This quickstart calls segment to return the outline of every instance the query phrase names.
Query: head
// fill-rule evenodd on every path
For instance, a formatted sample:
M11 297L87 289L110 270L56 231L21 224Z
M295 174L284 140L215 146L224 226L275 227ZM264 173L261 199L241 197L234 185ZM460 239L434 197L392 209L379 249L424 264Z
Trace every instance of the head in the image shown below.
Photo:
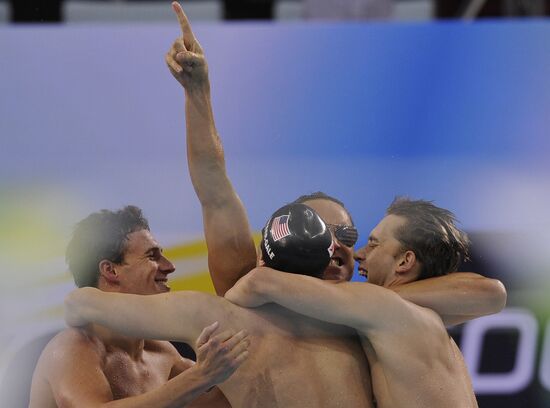
M262 231L261 251L262 255L262 261L264 265L281 271L317 277L321 277L330 260L333 249L332 235L318 214L311 208L303 204L288 204L276 211L271 217Z
M432 202L421 200L413 200L398 196L387 209L386 215L370 234L367 245L356 253L356 259L359 263L359 272L364 275L368 274L369 282L384 286L390 286L447 274L456 271L461 261L468 257L469 240L466 234L455 226L457 222L454 213L436 206Z
M354 227L354 223L350 214L341 201L322 192L318 192L307 195L304 195L295 200L294 203L302 203L314 209L323 220L333 235L334 245L334 251L329 264L323 273L322 279L333 280L350 280L353 275L354 264L353 255L353 247L357 238L357 232Z
M66 251L66 261L78 287L92 286L103 290L139 294L152 294L170 290L166 285L167 275L175 270L174 266L162 253L162 249L150 232L148 222L143 215L141 210L134 206L127 206L117 211L103 210L93 213L77 224Z

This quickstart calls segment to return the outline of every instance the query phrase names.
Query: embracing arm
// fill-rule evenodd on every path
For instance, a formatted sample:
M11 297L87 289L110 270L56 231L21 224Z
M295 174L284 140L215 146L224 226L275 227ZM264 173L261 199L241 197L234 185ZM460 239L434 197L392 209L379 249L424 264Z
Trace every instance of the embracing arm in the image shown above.
M222 296L242 276L256 265L256 253L245 208L227 176L223 148L215 126L214 117L211 102L207 63L202 48L194 36L187 18L178 3L173 3L173 8L178 18L183 35L176 41L166 57L166 61L172 74L185 89L185 101L188 165L193 185L202 207L204 228L208 252L208 265L216 292Z
M346 325L361 331L380 328L401 324L404 317L410 315L410 303L404 301L393 291L374 285L366 283L348 282L336 283L332 281L325 281L307 276L281 272L265 267L258 267L240 279L238 283L226 293L226 299L243 307L256 307L266 303L276 303L286 308L307 316L330 323ZM388 314L394 317L388 320Z
M505 307L507 294L504 285L498 280L486 278L474 273L456 272L448 275L422 280L391 288L404 299L423 307L431 309L440 315L445 325L453 325L462 323L475 318L500 312Z
M140 295L106 292L93 288L87 287L72 291L65 299L65 316L68 326L84 326L91 323L95 323L130 337L138 338L180 341L191 343L197 338L203 327L214 321L219 321L223 319L223 312L219 306L221 299L204 293L187 291L149 295Z

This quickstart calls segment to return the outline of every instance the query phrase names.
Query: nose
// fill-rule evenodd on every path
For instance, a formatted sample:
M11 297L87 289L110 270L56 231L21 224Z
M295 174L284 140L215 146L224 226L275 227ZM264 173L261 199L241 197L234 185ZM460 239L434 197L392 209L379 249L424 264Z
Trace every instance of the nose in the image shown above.
M334 235L333 233L332 238L333 236L333 241L334 249L335 251L340 248L342 247L342 245L339 241Z
M359 263L365 260L366 254L366 252L365 247L363 247L354 252L354 260Z
M175 271L175 267L173 263L167 258L163 255L162 255L160 263L159 261L159 266L160 272L167 275Z
M334 252L335 251L343 246L342 245L336 237L334 231L332 227L328 227L329 230L331 234L334 248Z

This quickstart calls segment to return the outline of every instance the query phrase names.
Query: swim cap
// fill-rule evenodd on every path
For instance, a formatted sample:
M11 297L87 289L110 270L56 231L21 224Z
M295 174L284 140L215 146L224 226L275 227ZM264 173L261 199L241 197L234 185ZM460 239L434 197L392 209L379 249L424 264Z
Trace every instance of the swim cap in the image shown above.
M334 251L334 247L331 233L324 222L314 210L305 204L292 203L284 206L273 214L262 231L261 251L265 265L277 270L311 276L320 277L327 266Z

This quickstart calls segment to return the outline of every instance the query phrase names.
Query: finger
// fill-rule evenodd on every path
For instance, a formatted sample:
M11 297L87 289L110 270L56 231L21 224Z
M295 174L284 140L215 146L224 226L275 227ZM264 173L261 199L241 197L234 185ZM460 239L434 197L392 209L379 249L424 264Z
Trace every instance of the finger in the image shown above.
M234 347L227 355L228 358L233 359L237 358L237 356L238 356L249 349L250 345L250 341L249 339L245 339Z
M196 343L197 347L201 347L204 344L209 341L213 333L217 330L219 326L219 321L218 323L217 321L212 324L204 328L199 336L196 341Z
M182 72L182 68L173 58L170 54L166 54L165 60L172 74L175 75L179 74Z
M234 367L236 367L236 368L242 364L249 356L249 354L248 350L245 350L237 356L235 358L233 361Z
M176 54L175 59L179 64L182 68L188 72L190 72L196 67L200 66L204 63L204 59L197 55L193 53L189 52L183 52Z
M185 47L185 46L184 42L182 38L179 38L174 41L171 51L176 54L182 52L187 51Z
M210 338L209 343L213 345L218 345L223 343L229 339L234 336L234 332L228 330L218 334Z
M227 349L231 350L232 349L240 343L246 340L248 336L248 332L246 330L242 330L224 342L224 346L228 348Z
M177 17L184 39L186 38L190 40L194 40L195 38L193 33L188 19L181 6L178 2L174 1L172 4L173 11L174 11Z

